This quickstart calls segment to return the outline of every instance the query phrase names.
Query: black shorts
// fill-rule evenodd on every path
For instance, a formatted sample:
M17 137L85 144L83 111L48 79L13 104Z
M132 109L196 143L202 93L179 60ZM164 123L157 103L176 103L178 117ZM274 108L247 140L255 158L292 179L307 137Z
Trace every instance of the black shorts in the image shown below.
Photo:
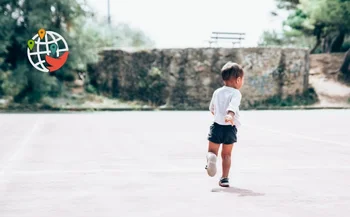
M237 142L237 130L236 126L228 125L220 125L214 122L210 127L210 131L208 135L208 140L211 142L219 144L232 144Z

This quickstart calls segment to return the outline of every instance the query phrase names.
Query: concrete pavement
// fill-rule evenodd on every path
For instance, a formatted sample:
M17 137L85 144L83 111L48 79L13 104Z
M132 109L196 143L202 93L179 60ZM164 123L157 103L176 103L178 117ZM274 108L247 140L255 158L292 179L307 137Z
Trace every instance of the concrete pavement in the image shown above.
M169 217L188 216L210 217L215 216L262 216L277 217L292 216L299 217L348 216L350 212L350 149L349 134L350 110L299 110L297 111L250 111L242 112L242 126L239 130L238 141L233 151L233 161L230 175L232 187L227 189L219 188L218 181L221 171L220 167L216 178L208 177L204 169L207 146L206 138L211 120L210 112L119 112L28 114L0 114L0 217L68 217L165 216Z

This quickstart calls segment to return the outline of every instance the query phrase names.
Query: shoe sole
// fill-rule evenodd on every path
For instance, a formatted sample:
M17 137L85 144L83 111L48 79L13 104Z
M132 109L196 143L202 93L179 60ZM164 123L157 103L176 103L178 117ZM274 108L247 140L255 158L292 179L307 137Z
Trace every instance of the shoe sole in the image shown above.
M219 186L224 187L230 187L229 184L223 184L219 182Z
M217 172L216 165L217 158L215 154L210 154L209 157L207 155L207 171L208 175L212 177L215 176L216 172Z

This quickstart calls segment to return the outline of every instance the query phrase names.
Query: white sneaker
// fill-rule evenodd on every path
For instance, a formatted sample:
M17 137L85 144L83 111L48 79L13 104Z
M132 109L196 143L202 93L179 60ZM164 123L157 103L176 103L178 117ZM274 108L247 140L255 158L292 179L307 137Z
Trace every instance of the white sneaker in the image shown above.
M208 175L212 177L215 176L215 175L217 171L216 165L217 157L214 153L210 152L208 152L207 157L207 163L206 168Z

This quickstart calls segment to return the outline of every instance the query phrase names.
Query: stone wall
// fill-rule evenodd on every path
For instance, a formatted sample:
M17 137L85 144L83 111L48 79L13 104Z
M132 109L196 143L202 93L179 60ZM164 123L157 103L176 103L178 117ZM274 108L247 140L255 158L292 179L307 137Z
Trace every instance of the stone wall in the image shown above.
M291 95L300 94L308 89L309 56L307 50L299 49L263 48L202 48L200 49L170 49L129 52L118 50L105 50L100 54L101 58L98 64L90 67L89 73L91 81L103 94L128 100L144 100L159 106L165 104L169 107L186 108L207 108L211 97L214 90L222 85L220 70L227 61L233 61L243 65L245 73L245 84L241 91L243 96L242 107L248 107L257 102L277 96L283 98Z

